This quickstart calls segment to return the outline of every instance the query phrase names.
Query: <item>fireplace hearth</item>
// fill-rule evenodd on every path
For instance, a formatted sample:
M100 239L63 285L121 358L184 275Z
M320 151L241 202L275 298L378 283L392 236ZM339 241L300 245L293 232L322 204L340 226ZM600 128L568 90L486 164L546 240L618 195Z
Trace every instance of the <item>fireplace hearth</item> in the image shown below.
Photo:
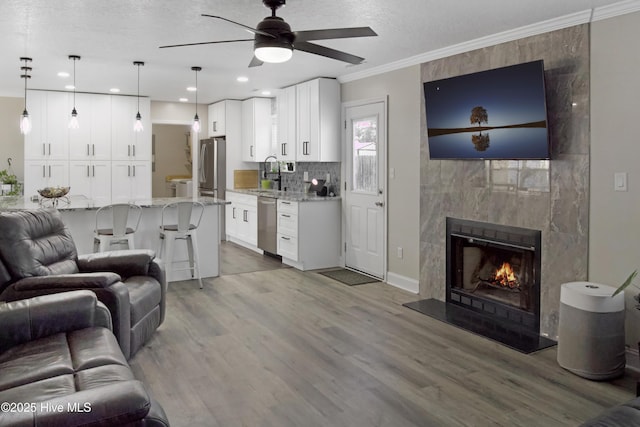
M446 218L446 288L445 301L431 299L405 304L407 307L497 341L522 352L528 353L556 344L551 340L540 336L540 280L541 258L541 232L537 230L452 218Z

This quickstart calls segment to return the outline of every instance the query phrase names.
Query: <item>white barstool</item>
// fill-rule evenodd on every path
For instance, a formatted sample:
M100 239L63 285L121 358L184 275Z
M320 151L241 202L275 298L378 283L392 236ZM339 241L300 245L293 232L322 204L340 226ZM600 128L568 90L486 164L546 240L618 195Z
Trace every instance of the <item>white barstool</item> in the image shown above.
M201 290L203 286L200 272L197 240L195 232L199 226L204 210L204 206L201 202L189 201L181 201L169 203L163 206L161 214L160 235L160 246L158 250L158 256L163 261L168 282L171 275L172 271L185 270L190 270L192 279L197 277ZM186 262L186 260L173 261L174 251L174 242L177 240L185 240L187 245L189 268L173 269L173 264L177 262Z
M94 230L94 252L103 252L111 250L112 244L122 244L126 243L128 249L134 249L134 234L138 227L140 221L142 210L140 206L132 204L122 203L120 204L113 204L102 207L97 210L95 218L96 222Z

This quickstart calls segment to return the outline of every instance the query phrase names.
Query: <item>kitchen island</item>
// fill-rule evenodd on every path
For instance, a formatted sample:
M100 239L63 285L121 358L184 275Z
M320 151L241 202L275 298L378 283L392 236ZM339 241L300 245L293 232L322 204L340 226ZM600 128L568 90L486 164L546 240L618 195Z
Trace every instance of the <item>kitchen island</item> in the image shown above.
M198 201L204 203L205 209L197 233L198 250L200 257L200 273L203 278L219 276L220 263L220 250L219 246L221 238L220 221L221 214L220 208L229 202L211 197L174 197L170 198L155 198L132 202L143 208L140 223L134 237L135 249L150 249L157 251L160 243L159 234L162 207L167 203L179 201ZM93 253L93 234L95 227L95 214L98 209L108 203L98 203L83 196L74 196L58 200L57 205L53 206L52 199L42 199L38 201L33 201L25 197L0 197L0 212L4 210L30 210L48 207L55 207L60 211L63 221L70 231L73 238L79 254ZM178 270L189 264L185 261L175 264L169 281L192 279L188 270ZM179 261L188 260L186 244L177 243L173 260Z

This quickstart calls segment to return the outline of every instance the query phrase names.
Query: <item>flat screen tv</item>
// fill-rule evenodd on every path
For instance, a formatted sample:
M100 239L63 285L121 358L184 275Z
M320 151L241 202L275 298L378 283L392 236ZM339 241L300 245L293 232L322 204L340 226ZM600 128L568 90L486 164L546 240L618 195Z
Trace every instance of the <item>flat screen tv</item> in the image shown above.
M430 159L549 159L550 153L547 119L543 60L531 62L424 83L424 91Z

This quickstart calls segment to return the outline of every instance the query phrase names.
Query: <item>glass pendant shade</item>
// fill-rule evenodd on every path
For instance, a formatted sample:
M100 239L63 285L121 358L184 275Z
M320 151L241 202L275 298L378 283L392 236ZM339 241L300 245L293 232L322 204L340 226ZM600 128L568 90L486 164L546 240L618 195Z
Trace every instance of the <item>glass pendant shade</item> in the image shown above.
M136 119L134 125L134 131L137 132L142 132L144 129L141 119L141 116L139 112L138 112L136 116Z
M32 127L31 121L29 117L29 115L26 109L25 109L21 117L20 122L20 128L21 134L26 135L31 131Z
M74 106L71 113L71 117L68 124L68 128L71 129L79 129L79 122L77 116L78 114Z
M292 49L281 47L259 47L254 50L255 57L263 62L270 63L282 63L287 61L291 59L292 55Z
M198 115L197 114L194 116L194 120L192 125L192 129L195 133L199 133L200 129L200 123Z

